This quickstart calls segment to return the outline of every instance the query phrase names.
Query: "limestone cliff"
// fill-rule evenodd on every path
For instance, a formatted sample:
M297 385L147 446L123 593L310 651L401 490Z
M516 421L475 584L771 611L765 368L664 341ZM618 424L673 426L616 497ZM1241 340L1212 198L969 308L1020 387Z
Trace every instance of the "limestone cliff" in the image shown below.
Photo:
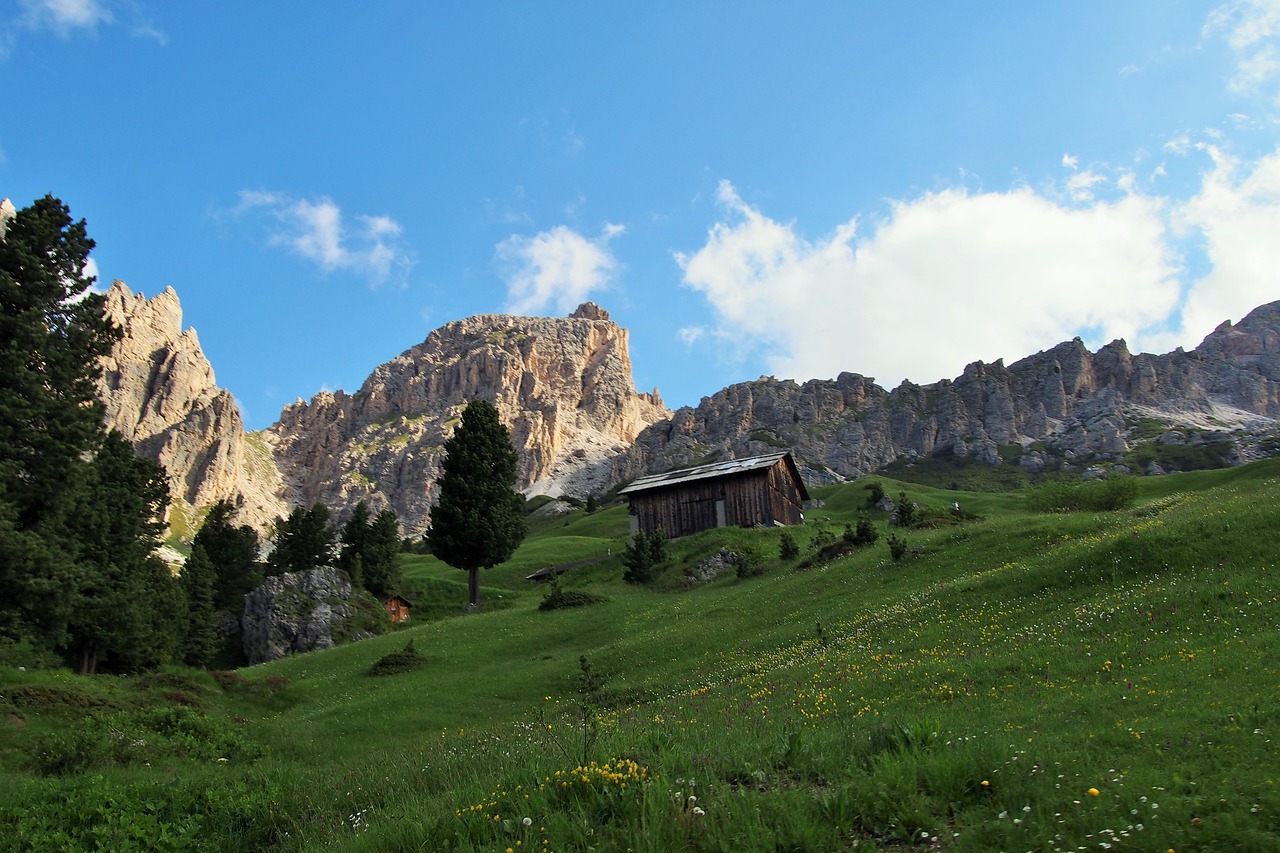
M322 502L340 517L361 499L374 510L393 508L407 533L426 529L444 445L468 400L481 398L494 402L520 456L517 486L529 494L583 495L606 488L613 458L624 451L645 427L670 415L656 394L641 394L634 390L627 331L611 321L604 310L588 302L564 319L482 315L450 323L430 334L425 341L376 369L355 394L325 392L286 407L279 421L264 433L296 504Z
M177 295L171 287L151 299L132 293L122 281L115 281L107 293L106 313L123 331L123 338L104 361L98 394L105 404L106 424L133 442L138 454L159 462L168 473L172 504L170 515L171 529L180 536L189 535L198 510L225 498L237 504L239 522L262 528L277 515L287 513L280 476L264 447L247 441L240 412L230 392L217 387L212 367L202 351L194 329L182 330L182 311Z
M1190 353L1179 350L1164 355L1132 354L1120 339L1092 354L1078 338L1012 364L974 362L958 378L923 386L904 383L890 393L859 374L843 373L833 380L781 381L769 377L728 387L644 431L614 466L613 482L704 460L748 456L781 447L793 448L810 483L831 482L860 475L902 458L949 454L996 464L1013 461L1030 471L1063 466L1079 468L1097 462L1112 464L1133 458L1129 453L1142 440L1167 443L1206 442L1222 448L1224 462L1239 462L1277 450L1280 415L1280 301L1256 309L1237 325L1225 322ZM1160 466L1148 464L1148 473L1158 473Z

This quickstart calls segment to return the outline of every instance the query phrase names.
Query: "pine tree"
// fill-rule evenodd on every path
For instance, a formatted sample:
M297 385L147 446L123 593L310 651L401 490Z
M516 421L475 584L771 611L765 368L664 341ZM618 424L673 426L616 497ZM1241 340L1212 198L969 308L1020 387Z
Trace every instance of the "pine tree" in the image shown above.
M376 596L384 598L396 592L401 584L399 553L400 549L399 522L394 512L388 508L378 513L367 530L362 557L365 587Z
M186 625L179 588L167 566L155 555L165 528L163 519L169 496L164 470L153 462L136 456L130 443L114 431L107 435L91 465L69 526L77 545L78 585L63 592L74 602L68 626L70 647L78 652L81 674L95 674L102 659L107 658L119 669L144 668L172 660Z
M334 565L336 560L335 549L335 531L329 524L330 513L322 503L316 503L309 509L295 508L286 519L277 519L275 526L275 545L267 561L267 575L278 575L287 572L301 572Z
M479 605L479 569L492 567L509 559L527 532L523 517L524 498L512 488L516 480L518 457L493 405L483 400L474 400L463 411L461 423L452 437L445 442L439 497L431 511L431 527L426 537L435 555L447 564L468 572L470 606L474 609Z
M215 598L217 571L204 548L193 544L191 555L187 560L180 578L180 582L186 602L187 624L182 649L182 660L189 665L206 668L216 657L222 641L217 632Z
M211 508L193 541L193 552L196 546L204 551L215 571L214 602L216 609L230 611L238 616L243 610L243 596L262 583L263 568L258 558L260 544L257 532L248 525L236 525L231 521L236 508L229 501L221 500Z
M370 514L367 504L361 499L354 509L351 516L343 526L341 532L341 544L338 562L339 567L352 574L355 559L358 555L363 560L370 523Z
M68 207L48 195L9 220L0 239L0 634L29 638L51 646L65 644L77 577L76 544L65 527L89 467L84 463L102 439L102 409L94 394L101 359L121 334L104 315L104 296L87 292L94 279L83 274L93 243L88 237L84 221L72 222Z

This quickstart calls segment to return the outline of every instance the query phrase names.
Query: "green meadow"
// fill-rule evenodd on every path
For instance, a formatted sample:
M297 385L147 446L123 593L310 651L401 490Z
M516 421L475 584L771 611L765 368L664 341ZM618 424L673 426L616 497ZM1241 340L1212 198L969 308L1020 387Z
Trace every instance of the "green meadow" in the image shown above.
M1038 513L1023 490L980 494L880 479L891 497L905 489L934 525L898 533L872 512L880 541L851 551L838 545L867 503L864 481L815 490L825 504L792 530L800 556L781 559L782 529L717 530L671 542L668 564L652 587L621 582L628 526L625 507L538 520L512 561L482 574L483 611L465 615L466 575L425 556L404 556L407 590L422 592L408 626L371 640L232 672L171 669L143 675L82 678L65 671L0 668L0 849L433 851L1242 850L1280 850L1280 459L1232 469L1143 479L1130 507L1107 512ZM560 587L606 598L592 606L540 610L547 588L524 580L536 569L571 563ZM686 578L721 546L755 555L753 564L696 584ZM412 642L414 667L374 676L372 666ZM908 555L895 562L885 544L890 531L906 540Z

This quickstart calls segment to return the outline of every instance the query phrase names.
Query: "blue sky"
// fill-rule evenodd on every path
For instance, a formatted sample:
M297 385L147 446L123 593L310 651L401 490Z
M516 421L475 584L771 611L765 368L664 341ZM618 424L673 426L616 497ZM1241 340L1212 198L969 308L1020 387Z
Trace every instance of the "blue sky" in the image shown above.
M256 429L273 423L284 404L324 389L355 391L372 370L450 320L495 311L561 316L590 298L630 330L637 387L658 388L672 408L763 373L801 380L859 371L886 386L956 377L969 360L1014 360L1078 334L1093 348L1123 336L1135 351L1192 347L1216 326L1280 295L1280 0L1038 3L330 3L163 3L152 0L0 0L0 192L19 207L52 192L88 221L97 275L151 295L172 284L218 375Z

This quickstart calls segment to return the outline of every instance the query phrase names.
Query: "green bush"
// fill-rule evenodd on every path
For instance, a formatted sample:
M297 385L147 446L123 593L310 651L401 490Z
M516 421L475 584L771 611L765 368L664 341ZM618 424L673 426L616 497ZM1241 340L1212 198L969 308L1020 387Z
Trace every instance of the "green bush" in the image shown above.
M396 674L416 670L425 665L428 661L426 657L418 653L414 647L414 640L410 639L404 648L390 653L382 657L371 666L369 671L370 675L378 676Z
M1126 508L1132 504L1138 493L1138 482L1132 477L1112 476L1104 479L1084 481L1055 480L1028 490L1026 500L1032 509L1044 512L1101 511L1112 511Z
M891 534L888 538L887 543L891 556L894 561L899 561L906 555L908 548L907 543L903 539Z
M90 769L121 767L163 759L181 758L199 762L257 758L261 750L224 721L181 705L166 707L155 707L88 716L77 726L36 735L29 747L30 764L35 771L48 775L74 773Z
M668 540L662 528L658 528L651 534L647 535L643 532L637 532L628 544L622 560L626 568L624 579L627 583L640 584L649 583L656 577L658 568L667 560L667 546Z
M782 560L787 561L796 559L800 554L800 549L794 537L790 532L784 530L781 535L779 545L779 555Z
M561 586L558 575L553 573L548 585L548 590L538 608L543 611L586 606L605 602L609 600L606 596L599 595L579 590L566 590Z

